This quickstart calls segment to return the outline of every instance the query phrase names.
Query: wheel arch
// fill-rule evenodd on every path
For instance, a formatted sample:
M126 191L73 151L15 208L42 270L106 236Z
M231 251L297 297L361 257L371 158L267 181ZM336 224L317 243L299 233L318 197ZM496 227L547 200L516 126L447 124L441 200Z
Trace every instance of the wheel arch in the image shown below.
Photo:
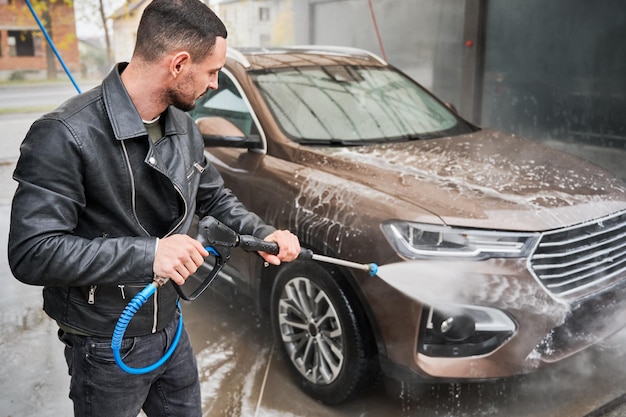
M386 346L383 339L379 324L360 287L359 282L353 271L346 267L334 265L329 263L319 262L320 266L327 270L339 283L340 286L350 300L357 300L357 305L352 305L354 312L365 325L368 332L376 345L376 351L378 355L386 356ZM260 315L267 319L270 309L270 302L273 283L279 270L280 266L266 265L258 276L258 281L256 286L258 309ZM338 257L333 248L324 242L313 242L309 239L299 236L302 246L309 248L315 253L331 257Z

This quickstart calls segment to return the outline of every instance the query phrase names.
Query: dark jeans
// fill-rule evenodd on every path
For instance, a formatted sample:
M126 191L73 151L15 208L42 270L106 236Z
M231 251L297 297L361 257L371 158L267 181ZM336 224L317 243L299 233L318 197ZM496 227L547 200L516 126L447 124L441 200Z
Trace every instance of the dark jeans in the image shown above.
M137 417L141 409L150 417L201 417L201 403L197 364L186 330L184 328L177 347L165 364L150 373L138 375L129 374L119 368L114 361L110 338L86 337L59 331L59 338L66 345L65 354L71 379L70 396L74 404L74 414L78 417ZM130 367L141 368L148 366L160 359L171 343L176 332L178 320L173 320L164 330L150 335L123 339L120 351L124 363Z

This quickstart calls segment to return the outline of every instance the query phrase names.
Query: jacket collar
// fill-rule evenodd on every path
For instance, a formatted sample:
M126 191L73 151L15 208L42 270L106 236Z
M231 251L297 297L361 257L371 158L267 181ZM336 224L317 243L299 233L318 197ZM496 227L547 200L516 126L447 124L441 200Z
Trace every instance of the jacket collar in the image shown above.
M120 75L129 63L118 63L102 82L102 94L105 108L115 135L117 140L122 140L139 137L147 135L146 128L123 84ZM170 105L162 115L165 121L164 128L164 135L167 136L186 133L185 125L179 118L185 114L179 111L174 111Z

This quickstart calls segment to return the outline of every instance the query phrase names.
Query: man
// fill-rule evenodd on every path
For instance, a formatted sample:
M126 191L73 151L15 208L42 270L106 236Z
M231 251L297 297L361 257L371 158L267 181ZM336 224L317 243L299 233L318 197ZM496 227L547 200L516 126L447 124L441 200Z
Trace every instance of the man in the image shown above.
M202 139L193 121L184 111L192 109L197 98L217 85L218 72L225 63L227 31L218 17L199 0L154 0L145 10L138 28L136 46L130 63L117 65L97 88L71 99L33 124L23 142L14 177L19 184L13 200L9 238L9 261L14 276L24 283L43 286L44 310L60 325L59 337L66 345L65 354L71 378L70 394L76 416L137 416L142 408L148 416L202 416L196 363L186 331L170 359L158 369L143 375L126 374L112 361L111 338L117 319L132 297L156 277L168 278L180 285L197 270L208 253L199 242L187 235L195 215L211 215L241 234L251 234L279 244L279 255L259 254L272 265L295 259L300 249L297 237L287 231L277 231L247 210L225 186L217 171L204 159ZM127 328L120 352L129 367L145 367L159 359L170 344L178 324L177 295L171 282L157 289L156 293L135 315Z

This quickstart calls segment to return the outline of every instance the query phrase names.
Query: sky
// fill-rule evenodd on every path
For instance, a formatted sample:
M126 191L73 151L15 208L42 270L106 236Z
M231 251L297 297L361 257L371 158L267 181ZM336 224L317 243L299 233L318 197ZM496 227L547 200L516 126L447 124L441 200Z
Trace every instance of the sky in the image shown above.
M75 10L76 29L78 38L83 38L103 36L104 32L101 24L99 20L98 4L98 0L74 0ZM105 8L105 13L109 15L123 4L124 4L125 0L103 0Z

